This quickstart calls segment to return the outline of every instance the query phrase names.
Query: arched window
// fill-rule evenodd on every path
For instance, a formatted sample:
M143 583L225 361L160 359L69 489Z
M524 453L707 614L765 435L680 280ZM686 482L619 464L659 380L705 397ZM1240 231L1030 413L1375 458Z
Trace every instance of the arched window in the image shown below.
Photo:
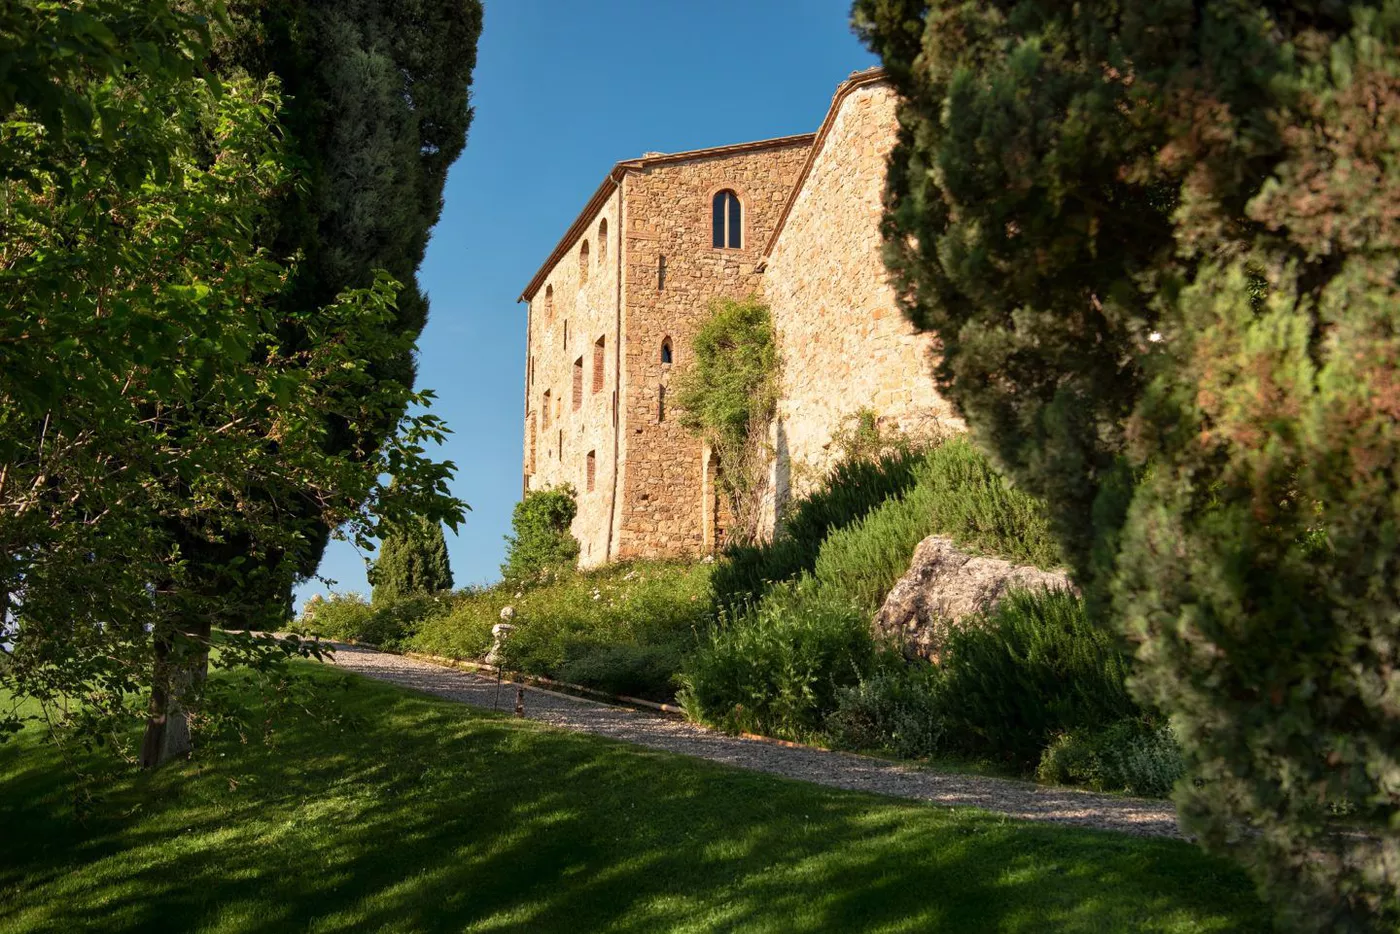
M580 357L575 360L573 365L572 396L572 411L579 411L582 405L583 395L583 357Z
M589 243L586 239L581 245L579 257L579 274L580 284L586 284L589 276L589 266L590 250Z
M599 242L598 260L601 264L607 258L607 240L608 226L607 219L603 218L599 223L597 235Z
M600 337L595 343L593 349L592 393L596 393L602 390L604 383L605 349L605 337Z
M545 297L545 320L546 324L552 323L554 312L554 302L552 285L546 286Z
M596 476L596 451L589 451L586 456L585 474L586 490L590 492L595 490Z
M738 196L734 191L725 189L715 194L712 205L713 247L718 248L738 249L742 247L742 209Z
M660 360L661 364L673 364L673 353L672 342L669 337L665 337L661 343Z

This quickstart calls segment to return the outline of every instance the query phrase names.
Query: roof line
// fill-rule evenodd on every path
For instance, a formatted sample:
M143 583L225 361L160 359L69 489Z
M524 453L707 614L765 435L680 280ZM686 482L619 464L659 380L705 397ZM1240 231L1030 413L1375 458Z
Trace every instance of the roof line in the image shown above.
M667 154L660 154L621 161L615 164L518 297L517 302L528 302L543 284L549 272L568 250L570 244L587 228L593 217L612 194L627 171L699 159L712 158L786 146L811 144L816 138L816 133L807 133ZM623 232L619 231L617 248L621 248Z
M884 68L878 66L852 73L836 90L830 106L800 171L762 253L757 267L762 270L771 256L781 233L834 123L841 106L847 96L859 88L888 81L888 74Z

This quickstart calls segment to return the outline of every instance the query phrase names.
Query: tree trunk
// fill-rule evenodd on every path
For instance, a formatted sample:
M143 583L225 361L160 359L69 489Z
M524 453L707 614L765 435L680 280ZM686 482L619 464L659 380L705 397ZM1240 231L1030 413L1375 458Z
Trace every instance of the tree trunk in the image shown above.
M149 714L140 757L141 766L148 769L157 767L173 759L188 755L192 748L188 719L188 704L202 687L207 675L209 654L208 649L211 625L207 622L191 626L187 631L156 639L154 673Z

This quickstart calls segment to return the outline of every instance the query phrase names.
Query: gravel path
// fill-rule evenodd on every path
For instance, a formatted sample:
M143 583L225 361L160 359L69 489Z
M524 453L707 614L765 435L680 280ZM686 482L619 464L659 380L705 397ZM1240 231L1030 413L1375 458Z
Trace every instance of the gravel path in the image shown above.
M641 746L829 786L930 802L942 805L975 807L1021 819L1048 821L1148 836L1179 837L1174 808L1167 802L1104 795L999 778L949 773L862 756L728 736L677 719L576 698L525 686L525 716L558 728L590 733ZM498 692L495 679L397 655L340 644L336 645L335 664L348 671L477 707L491 708ZM516 692L514 684L505 681L499 692L501 711L513 710Z

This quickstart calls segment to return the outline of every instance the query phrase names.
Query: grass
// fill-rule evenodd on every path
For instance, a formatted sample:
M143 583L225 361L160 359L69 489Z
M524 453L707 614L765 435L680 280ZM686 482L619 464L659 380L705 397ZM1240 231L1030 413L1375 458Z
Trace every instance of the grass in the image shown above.
M207 740L194 760L151 774L126 774L114 782L85 824L72 819L70 780L54 752L33 730L0 747L0 923L1 931L624 931L1264 931L1264 913L1242 873L1184 843L1017 822L982 813L831 790L545 728L303 665L330 706L333 694L350 721L332 728L308 718L285 722L270 745L228 738Z

